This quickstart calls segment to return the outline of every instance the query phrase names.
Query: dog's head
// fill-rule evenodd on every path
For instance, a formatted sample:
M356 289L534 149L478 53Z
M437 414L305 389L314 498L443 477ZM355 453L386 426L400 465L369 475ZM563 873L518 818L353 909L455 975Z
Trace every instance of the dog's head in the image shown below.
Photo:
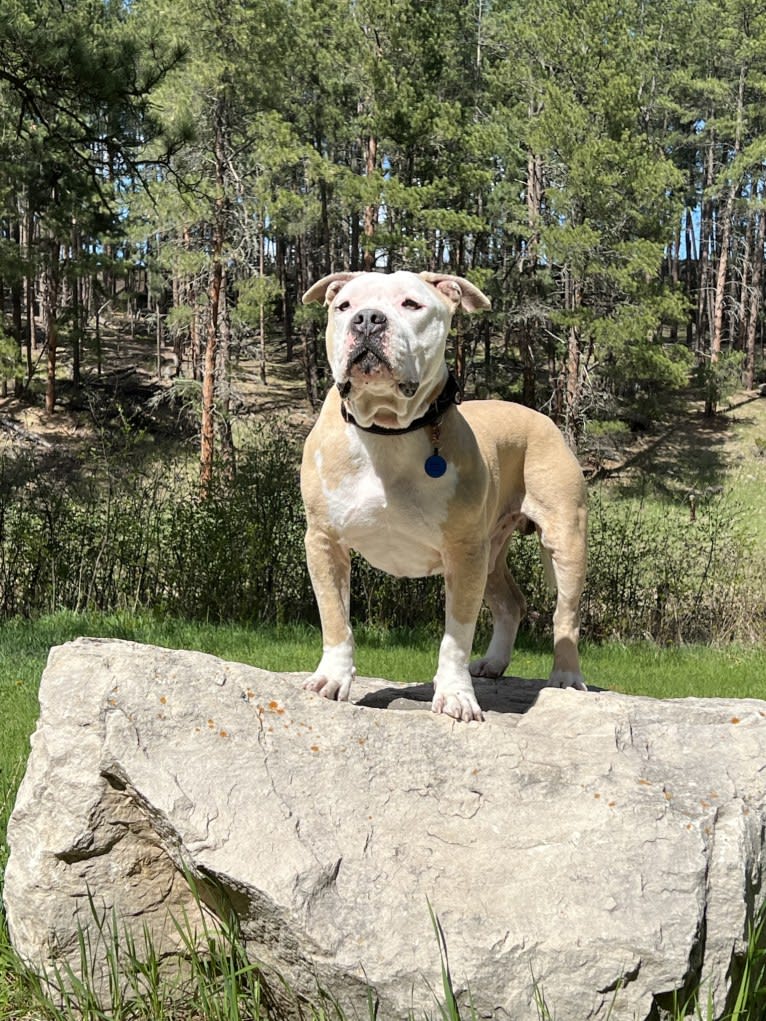
M459 307L470 312L489 307L489 299L466 279L446 274L401 272L388 275L379 273L338 273L325 277L312 286L303 297L303 302L324 301L329 307L326 341L328 357L334 380L358 424L362 426L377 425L389 428L405 428L422 415L441 390L446 379L445 348L452 317Z

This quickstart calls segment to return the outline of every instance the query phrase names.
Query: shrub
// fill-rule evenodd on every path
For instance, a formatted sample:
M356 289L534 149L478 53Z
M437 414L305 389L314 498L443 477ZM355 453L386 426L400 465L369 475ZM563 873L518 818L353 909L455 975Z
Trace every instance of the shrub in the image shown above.
M0 459L0 619L61 610L150 610L191 619L239 623L317 621L317 612L305 562L303 536L305 525L299 491L299 448L293 433L276 424L264 428L241 454L235 477L219 475L205 500L198 495L195 464L137 466L124 450L114 459L103 451L95 467L69 463L65 470L28 459ZM713 495L699 506L692 522L686 506L620 500L595 491L591 495L589 573L583 604L583 633L593 639L650 637L661 642L722 640L758 636L764 624L763 584L753 568L744 529L745 519L729 495ZM437 635L443 626L443 579L396 579L379 572L355 556L352 571L352 617L386 628L426 627ZM529 603L528 631L549 631L554 600L545 583L536 538L515 535L509 553L510 566ZM480 632L489 631L487 614L480 619Z
M193 466L179 465L170 471L164 464L133 468L124 454L115 465L105 454L95 470L77 466L57 474L28 459L0 459L0 616L30 615L62 609L85 610L155 609L194 619L253 621L291 619L304 615L314 606L303 556L303 523L297 477L297 453L294 443L278 428L266 430L242 458L234 480L219 480L205 500L198 495Z
M611 499L596 490L590 499L589 561L588 582L583 604L584 631L592 638L650 638L660 642L703 642L756 636L763 620L763 590L751 568L744 514L729 494L711 494L692 519L685 506Z
M719 405L728 399L740 387L744 360L744 352L723 352L715 363L708 360L701 361L696 367L692 376L693 383L697 387L705 401L706 414L713 415L717 412Z
M279 623L314 615L313 598L305 562L303 539L305 527L298 483L298 451L293 439L279 429L266 429L241 457L233 480L219 475L205 500L187 489L186 498L179 501L177 493L169 500L167 509L169 542L166 551L167 560L158 573L157 602L171 614L193 618L246 622L269 621Z

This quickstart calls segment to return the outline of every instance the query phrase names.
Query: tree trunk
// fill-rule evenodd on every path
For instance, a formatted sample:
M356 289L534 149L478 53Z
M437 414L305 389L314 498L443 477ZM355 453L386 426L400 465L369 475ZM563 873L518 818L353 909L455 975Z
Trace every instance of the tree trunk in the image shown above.
M720 359L723 335L725 298L734 206L737 188L734 182L730 180L726 189L726 199L719 213L720 233L720 247L716 279L709 357L711 372L715 374L715 367ZM734 159L738 156L741 146L741 140L746 69L743 65L740 71L736 116L734 148ZM711 417L715 413L717 402L717 390L714 377L711 376L706 395L704 416Z
M299 334L301 342L300 355L303 367L306 396L314 410L318 409L320 401L317 362L317 337L314 323L305 319L301 324ZM314 268L311 261L312 242L310 237L302 233L296 240L297 292L303 294L314 280Z
M466 377L465 340L462 325L462 319L458 318L455 323L454 336L454 372L462 391L465 387Z
M44 318L47 350L47 373L45 406L47 415L53 415L56 398L56 376L58 329L57 309L60 279L59 242L50 238L47 244L47 262L45 276Z
M293 318L294 314L292 294L289 286L288 279L286 249L286 243L284 237L278 236L276 246L276 260L278 277L280 282L282 305L283 335L285 346L285 359L289 364L293 359Z
M681 224L680 219L673 234L669 255L669 270L671 283L676 291L680 282L680 256ZM670 329L670 338L671 342L677 342L678 336L678 324L676 320L672 321Z
M189 297L192 303L189 324L189 358L191 369L191 378L201 382L203 378L203 364L201 358L201 338L202 332L201 311L196 304L197 297L195 289L189 291Z
M34 370L33 357L36 335L35 303L36 299L35 284L35 275L31 257L35 226L34 216L30 207L26 209L25 224L25 254L27 261L27 269L25 281L27 309L25 342L26 354L27 384L31 381Z
M222 278L219 323L220 333L218 378L222 381L220 388L220 412L218 424L221 457L226 477L233 478L236 470L235 453L233 438L231 415L232 374L231 367L231 336L229 307L227 296L226 272L224 268Z
M745 233L745 244L739 283L738 293L732 296L732 304L736 300L737 309L736 322L736 332L730 329L730 339L733 349L744 350L747 330L747 316L750 299L750 290L752 274L753 250L755 240L757 213L753 209L747 219L747 225ZM735 279L732 274L731 280L734 285ZM753 193L758 190L753 187Z
M213 476L215 443L215 398L216 362L218 339L218 316L220 297L222 270L220 251L216 243L211 270L211 280L208 293L210 305L205 350L202 387L200 474L200 484L202 495L208 495Z
M580 331L578 327L572 325L569 330L567 354L566 375L566 398L564 431L568 444L576 452L580 431L580 404L581 392L579 375L580 371Z
M11 287L12 324L13 335L18 349L18 359L14 382L14 391L17 396L23 390L23 381L21 369L23 350L23 316L22 312L23 292L22 277L19 275L14 278ZM20 262L22 258L21 237L21 226L18 218L13 221L12 236Z
M351 215L350 254L350 258L349 267L350 271L355 272L359 270L360 260L359 255L360 227L358 210L355 209Z
M528 236L522 256L521 274L522 286L528 301L533 298L537 290L538 255L540 242L540 229L542 202L544 193L542 158L530 150L527 157L527 178L526 195ZM536 404L536 380L534 342L535 328L538 324L528 313L523 319L520 335L519 343L522 366L522 401L526 406L534 408ZM533 100L529 107L530 119L538 115L539 109Z
M266 360L265 312L263 299L259 303L260 368L260 377L263 385L267 385ZM259 234L259 273L262 286L265 278L265 217L261 219Z
M200 311L197 305L197 279L192 275L184 274L180 284L182 301L189 309L188 328L186 332L186 341L178 355L183 358L185 347L190 367L190 374L191 378L198 381L202 381L202 371L200 353L201 344ZM183 233L183 247L185 251L191 251L192 247L191 235L188 227L185 227Z
M694 292L697 278L698 255L696 245L696 240L692 208L687 205L685 219L685 254L684 275L685 297L689 300ZM691 349L694 344L694 338L695 316L691 308L687 318L686 340L687 346Z
M75 389L79 389L81 382L82 318L80 287L80 279L76 269L80 251L80 244L79 231L75 223L72 232L71 294L72 322L72 379Z
M319 193L322 213L321 214L321 237L319 246L322 256L320 263L323 267L323 271L329 273L333 271L332 262L330 216L330 204L328 194L327 182L319 181Z
M377 222L378 212L377 204L371 202L364 209L364 223L363 227L364 239L363 270L368 271L374 270L375 262L374 235ZM365 141L365 168L368 181L372 178L376 168L377 158L377 138L371 134Z
M522 364L522 390L521 401L526 406L532 408L536 407L536 384L535 361L533 345L533 327L531 321L525 319L521 326L519 345Z
M155 297L155 336L156 358L156 372L158 379L162 379L162 351L164 343L161 313L161 295L159 289Z
M567 338L567 352L564 370L563 405L563 431L571 450L576 451L581 429L581 382L580 378L581 358L581 330L574 322L569 328ZM571 312L577 312L582 306L582 294L580 284L567 272L565 287L565 306Z
M711 365L715 365L719 360L722 346L724 311L731 231L734 200L734 190L730 188L723 209L720 214L720 223L721 235L719 256L716 277L713 317L710 345L710 359Z
M527 185L526 189L527 223L529 231L529 236L527 242L527 261L531 267L536 267L540 240L540 221L543 192L543 175L542 158L529 150L527 160ZM530 104L530 117L536 116L538 111L535 104Z
M208 292L208 318L202 386L200 473L200 489L203 497L209 494L214 472L215 433L216 362L219 336L218 329L223 271L223 242L225 199L224 187L225 183L224 111L225 100L221 97L217 100L215 112L215 153L216 195L214 205L212 231L212 251L210 277Z
M710 246L712 235L712 226L713 210L712 201L708 198L703 201L700 228L697 308L695 345L699 356L705 350L704 335L707 327L711 325L708 309L708 293L710 273ZM714 180L714 156L715 140L712 134L708 146L704 185L704 192L707 193Z
M732 221L737 188L734 182L729 182L726 191L726 199L719 215L721 236L720 249L716 279L713 320L710 349L711 364L715 365L719 359L722 345L724 310L729 253L731 243ZM736 160L741 148L741 140L746 69L743 65L740 71L736 115L736 123L733 156Z
M3 372L2 379L0 382L0 392L2 397L4 398L8 396L8 376ZM5 280L0 276L0 310L4 309L5 305Z
M756 233L756 243L753 257L750 293L750 301L745 342L745 359L743 375L743 384L748 391L754 388L755 374L756 337L758 322L762 301L762 288L764 253L764 245L766 245L766 210L761 208L757 214L758 218ZM765 188L762 184L760 193L763 198Z

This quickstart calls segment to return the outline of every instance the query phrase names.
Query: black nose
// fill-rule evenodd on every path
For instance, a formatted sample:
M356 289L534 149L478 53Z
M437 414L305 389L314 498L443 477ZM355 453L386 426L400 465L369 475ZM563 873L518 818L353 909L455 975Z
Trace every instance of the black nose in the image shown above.
M374 337L379 337L384 331L387 325L387 317L382 311L375 309L363 309L356 313L351 320L350 327L352 333L357 336L369 338Z

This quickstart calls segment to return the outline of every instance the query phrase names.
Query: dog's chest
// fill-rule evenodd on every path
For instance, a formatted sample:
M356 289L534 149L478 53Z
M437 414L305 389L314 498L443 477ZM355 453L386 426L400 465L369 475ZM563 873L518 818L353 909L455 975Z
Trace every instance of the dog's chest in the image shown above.
M338 481L333 486L329 482L330 472L323 471L323 457L320 451L317 456L317 465L326 502L329 523L350 547L362 554L372 565L393 575L415 577L439 573L442 569L442 526L446 520L449 502L454 493L457 479L453 469L440 479L430 479L423 470L422 457L400 444L387 455L371 457L361 443L351 454Z

